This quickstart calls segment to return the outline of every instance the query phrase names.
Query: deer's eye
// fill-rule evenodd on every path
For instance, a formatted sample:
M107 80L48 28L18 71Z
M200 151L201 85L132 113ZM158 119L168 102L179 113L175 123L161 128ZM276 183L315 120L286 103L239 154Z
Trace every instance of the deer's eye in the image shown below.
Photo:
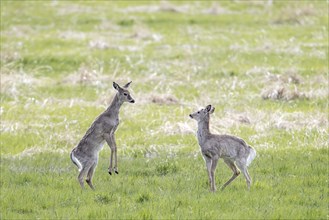
M125 97L126 96L129 95L127 93L123 93Z
M197 114L200 114L200 111L198 111Z

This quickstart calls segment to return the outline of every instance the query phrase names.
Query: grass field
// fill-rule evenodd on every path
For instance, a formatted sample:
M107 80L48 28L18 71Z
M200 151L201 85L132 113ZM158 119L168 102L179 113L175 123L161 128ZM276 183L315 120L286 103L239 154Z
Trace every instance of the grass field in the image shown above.
M1 3L1 138L0 219L328 219L328 1L273 1L272 6L266 1L190 1L174 2L160 1L3 1ZM253 182L249 192L242 175L223 191L210 192L206 170L195 135L197 125L187 115L211 103L216 109L209 124L213 133L232 134L242 138L257 150L257 156L249 169ZM115 91L112 87L113 80L121 84L132 80L131 92L136 104L124 104L120 113L121 122L116 134L120 175L109 176L107 172L110 151L107 145L102 150L94 178L95 192L89 189L81 190L77 180L78 169L70 162L69 153L82 137L92 122L108 105ZM217 189L230 178L231 172L221 160L216 173Z

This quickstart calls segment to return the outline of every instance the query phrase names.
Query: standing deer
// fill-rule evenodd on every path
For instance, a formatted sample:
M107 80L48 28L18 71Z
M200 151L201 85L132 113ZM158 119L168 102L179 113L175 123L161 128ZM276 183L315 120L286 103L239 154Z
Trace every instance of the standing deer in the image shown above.
M216 192L215 179L215 172L216 168L219 158L222 158L224 161L233 172L233 176L222 186L222 190L234 180L240 173L239 168L244 175L246 179L248 190L250 190L251 179L248 172L247 168L256 156L256 152L251 146L247 145L245 141L237 137L228 135L218 135L210 133L209 128L210 115L214 112L215 108L210 105L209 104L206 108L196 112L189 115L192 119L195 119L198 123L197 137L201 150L202 155L206 163L210 185L210 189L212 192Z
M117 148L115 140L114 134L119 124L119 112L120 108L124 102L134 103L135 102L127 89L130 86L131 82L127 83L124 87L120 87L117 83L113 82L113 86L117 91L110 105L102 114L97 117L88 130L77 146L71 151L70 157L73 163L78 167L79 171L78 180L82 188L84 188L84 178L87 174L86 182L93 190L92 178L98 161L98 157L99 153L103 146L106 141L111 150L110 163L108 171L111 176L113 170L118 175L117 156ZM114 168L113 165L113 155L114 157Z

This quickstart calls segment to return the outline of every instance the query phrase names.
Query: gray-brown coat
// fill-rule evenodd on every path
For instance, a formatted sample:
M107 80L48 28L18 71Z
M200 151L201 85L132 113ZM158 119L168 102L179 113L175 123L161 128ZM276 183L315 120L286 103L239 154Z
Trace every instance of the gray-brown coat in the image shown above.
M98 156L100 151L103 147L103 146L106 141L111 150L110 164L108 171L111 176L113 169L118 175L117 158L117 148L115 140L114 134L119 124L119 112L120 108L124 102L128 102L133 103L135 102L127 89L131 82L127 83L122 89L117 83L113 82L113 86L117 91L110 105L102 114L97 117L81 140L75 148L71 152L70 156L73 163L78 167L79 171L78 180L82 188L84 187L84 177L87 175L86 181L91 188L94 189L92 182L92 178L98 161ZM113 165L113 155L114 157L114 168Z
M247 145L245 141L237 137L229 135L218 135L210 133L209 128L209 124L210 116L214 111L216 109L209 105L206 108L191 114L190 113L190 117L198 122L197 138L200 146L202 155L206 163L210 185L210 191L216 191L215 182L215 171L219 158L222 158L224 161L233 172L233 176L222 186L222 190L233 181L240 173L239 169L242 171L246 179L248 189L250 189L251 179L248 172L247 168L255 157L256 156L256 152L251 146Z

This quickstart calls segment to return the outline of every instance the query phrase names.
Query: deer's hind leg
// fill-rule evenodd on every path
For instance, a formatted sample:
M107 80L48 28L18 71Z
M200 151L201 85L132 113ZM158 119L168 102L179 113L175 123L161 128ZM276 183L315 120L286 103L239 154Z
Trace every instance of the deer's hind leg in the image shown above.
M83 167L80 172L78 176L78 180L80 184L81 188L84 188L84 177L86 174L88 170L84 167Z
M78 176L78 180L80 184L81 188L84 188L84 178L87 174L87 173L93 164L94 163L87 163L83 164L83 167L80 172Z
M97 159L90 168L88 172L86 181L87 183L90 187L90 188L94 190L94 187L92 183L92 179L95 169L97 165Z
M234 162L235 161L232 161L228 159L224 159L224 161L227 165L233 172L233 174L231 178L221 187L221 190L224 190L225 187L229 185L232 181L239 176L240 172L236 166Z
M246 162L246 160L239 160L238 162L237 160L237 165L244 175L245 177L248 189L249 190L250 190L251 180L251 178L247 169Z

